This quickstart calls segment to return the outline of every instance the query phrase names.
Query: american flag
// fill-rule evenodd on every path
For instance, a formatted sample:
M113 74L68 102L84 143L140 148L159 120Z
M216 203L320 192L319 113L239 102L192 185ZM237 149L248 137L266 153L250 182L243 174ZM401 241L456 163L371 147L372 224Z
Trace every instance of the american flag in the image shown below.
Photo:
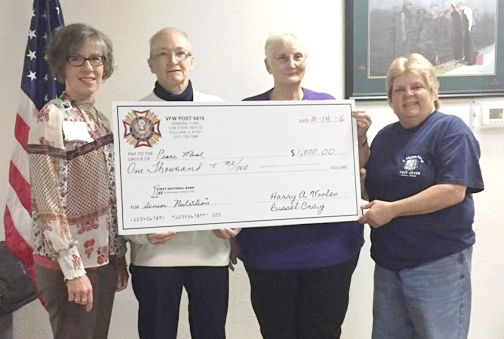
M4 214L4 222L6 243L12 253L24 263L34 279L32 250L30 243L32 225L29 166L27 149L28 137L31 124L36 117L40 109L50 100L60 96L64 86L56 82L47 65L45 55L46 45L54 32L64 25L61 7L58 0L34 0L32 15L24 61L24 65L21 83L21 96L16 117L14 135L16 140L9 168L9 184L7 188L6 208Z

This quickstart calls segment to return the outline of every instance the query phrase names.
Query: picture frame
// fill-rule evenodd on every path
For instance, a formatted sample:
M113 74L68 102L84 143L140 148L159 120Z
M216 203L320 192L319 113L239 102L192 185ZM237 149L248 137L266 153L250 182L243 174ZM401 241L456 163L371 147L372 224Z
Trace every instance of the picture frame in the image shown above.
M361 100L386 99L386 73L390 64L396 58L416 51L425 56L435 65L440 84L439 97L486 97L504 95L504 18L504 0L465 0L466 7L469 7L469 13L464 17L461 13L468 13L465 8L460 7L459 1L449 0L345 0L346 31L345 52L346 65L345 72L345 98ZM471 32L460 40L460 29L464 30L471 14L473 14ZM472 43L474 60L470 58L470 47ZM466 37L471 40L467 44Z

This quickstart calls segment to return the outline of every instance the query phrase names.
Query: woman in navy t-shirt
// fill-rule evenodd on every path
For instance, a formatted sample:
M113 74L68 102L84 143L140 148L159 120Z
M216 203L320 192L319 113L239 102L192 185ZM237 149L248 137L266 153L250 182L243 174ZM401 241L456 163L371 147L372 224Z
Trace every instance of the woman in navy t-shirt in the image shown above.
M414 338L435 339L467 338L471 305L471 286L470 273L472 246L476 239L472 228L474 209L472 194L483 190L483 182L479 165L479 145L467 125L457 117L439 112L438 83L434 68L431 63L419 54L412 54L407 58L398 58L392 62L387 75L388 100L399 121L383 128L377 135L372 143L365 184L370 203L364 206L367 211L359 221L371 225L371 254L376 263L375 270L373 339L391 338L404 339Z

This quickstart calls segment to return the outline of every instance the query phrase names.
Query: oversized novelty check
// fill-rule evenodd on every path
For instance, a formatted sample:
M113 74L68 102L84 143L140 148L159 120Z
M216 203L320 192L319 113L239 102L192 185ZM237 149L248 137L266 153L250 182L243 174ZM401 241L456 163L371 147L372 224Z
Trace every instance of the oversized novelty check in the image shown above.
M217 103L138 102L115 102L113 111L115 146L119 232L126 235L158 232L169 229L179 231L214 229L219 228L272 226L357 220L360 215L360 187L356 125L351 116L353 101L308 101Z

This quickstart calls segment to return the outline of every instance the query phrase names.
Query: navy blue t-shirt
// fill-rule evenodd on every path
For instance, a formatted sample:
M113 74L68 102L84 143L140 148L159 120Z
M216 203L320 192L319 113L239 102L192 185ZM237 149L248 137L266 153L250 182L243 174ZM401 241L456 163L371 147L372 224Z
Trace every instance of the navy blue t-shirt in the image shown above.
M366 186L370 200L396 201L416 194L436 184L455 184L467 186L466 198L460 203L435 212L421 215L397 217L388 224L371 231L371 256L379 266L395 271L433 261L460 251L475 243L475 235L472 228L474 213L472 194L483 190L483 181L479 165L480 149L477 141L468 127L460 118L436 111L418 126L408 129L403 128L398 122L387 126L380 131L372 142L370 158L366 166L367 171Z

